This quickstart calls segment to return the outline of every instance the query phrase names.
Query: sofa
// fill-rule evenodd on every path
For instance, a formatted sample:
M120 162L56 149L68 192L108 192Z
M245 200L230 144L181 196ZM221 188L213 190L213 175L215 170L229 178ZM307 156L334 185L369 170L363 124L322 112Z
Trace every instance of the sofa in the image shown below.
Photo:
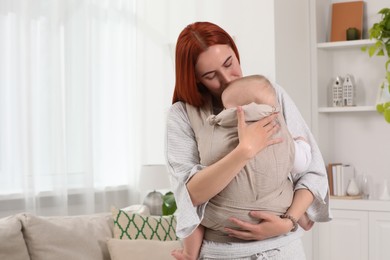
M57 216L47 217L39 216L29 213L21 213L0 219L0 259L21 260L52 260L68 260L72 259L89 260L155 259L172 259L170 251L181 246L180 242L174 232L176 222L174 216L150 216L148 209L140 204L124 209L113 208L112 212L98 214L74 216Z

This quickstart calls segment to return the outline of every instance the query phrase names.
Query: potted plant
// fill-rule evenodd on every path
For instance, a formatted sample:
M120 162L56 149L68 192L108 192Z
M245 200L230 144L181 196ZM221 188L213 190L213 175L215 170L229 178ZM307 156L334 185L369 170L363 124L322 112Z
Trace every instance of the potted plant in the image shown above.
M390 89L390 8L383 8L377 13L381 15L381 20L373 25L368 31L370 39L375 39L376 41L374 44L368 47L363 47L362 50L367 51L370 57L377 56L386 56L387 58L385 65L385 79L380 86L380 88L376 108L378 112L383 114L386 121L390 124L390 95L389 97Z

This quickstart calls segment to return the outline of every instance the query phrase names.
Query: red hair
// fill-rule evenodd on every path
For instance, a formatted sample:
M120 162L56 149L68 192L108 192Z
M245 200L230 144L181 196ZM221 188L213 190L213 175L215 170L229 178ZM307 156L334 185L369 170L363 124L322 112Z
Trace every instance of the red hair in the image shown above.
M182 101L194 106L199 107L203 106L208 92L204 86L196 81L195 68L199 55L211 46L219 44L230 46L239 60L239 55L238 50L231 36L224 30L215 24L208 22L196 22L185 27L180 34L177 41L175 59L176 80L172 103Z

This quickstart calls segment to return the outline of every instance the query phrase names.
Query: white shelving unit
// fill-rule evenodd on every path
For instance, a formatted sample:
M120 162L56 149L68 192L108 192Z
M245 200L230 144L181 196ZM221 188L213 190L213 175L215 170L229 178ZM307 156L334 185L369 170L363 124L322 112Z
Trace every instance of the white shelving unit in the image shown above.
M376 110L375 104L378 88L384 77L384 70L385 58L369 57L368 53L362 51L360 47L369 45L375 42L368 39L367 31L380 17L376 14L381 8L390 6L382 0L375 0L365 1L363 36L364 40L329 42L331 23L331 8L333 3L340 2L345 2L349 0L310 0L311 39L312 111L312 129L324 158L325 163L336 162L348 163L354 166L357 174L368 174L371 179L371 194L372 200L347 200L331 199L331 207L334 218L331 222L317 225L313 234L313 259L317 260L359 259L363 260L374 259L390 259L390 250L385 244L390 244L390 201L376 201L382 182L388 180L390 185L390 162L388 158L390 151L390 126ZM353 75L356 86L356 106L350 107L332 107L331 102L331 87L334 80L337 76L343 77L347 74Z
M367 39L348 41L329 42L331 23L331 8L333 3L344 2L349 0L311 0L310 4L311 36L311 54L312 118L312 128L326 163L333 162L341 162L351 164L355 167L357 174L365 173L371 176L373 189L385 180L390 180L390 166L385 147L390 147L390 138L386 138L390 130L390 126L376 110L375 104L379 87L384 77L385 58L375 57L369 57L368 53L362 51L360 47L372 45L376 41ZM348 74L353 75L356 88L356 106L346 107L333 107L331 100L331 86L337 76L343 77ZM386 6L382 0L365 1L363 38L368 38L368 30L380 17L377 13L380 9Z

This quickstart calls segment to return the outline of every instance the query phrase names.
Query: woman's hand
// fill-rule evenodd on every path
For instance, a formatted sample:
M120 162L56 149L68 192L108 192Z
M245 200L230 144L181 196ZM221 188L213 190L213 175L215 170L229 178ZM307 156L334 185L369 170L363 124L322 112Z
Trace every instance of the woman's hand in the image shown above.
M225 228L225 230L230 236L238 238L244 240L262 240L273 237L288 233L293 227L291 220L287 219L283 219L278 216L268 212L260 211L251 211L250 213L252 217L257 218L262 221L258 224L254 224L242 221L236 218L230 218L229 220L241 228L241 230L237 230L228 228Z
M280 127L276 120L277 113L264 118L256 122L249 124L246 123L243 109L239 106L237 107L238 129L239 144L238 146L246 155L247 159L253 158L255 155L266 147L270 145L282 142L282 138L273 138L273 135L278 132Z
M243 230L237 230L226 228L225 229L230 236L245 240L262 240L273 237L288 233L293 229L293 224L291 220L286 218L281 218L278 216L268 212L262 211L251 211L250 215L255 218L259 219L260 223L256 224L245 222L235 218L228 219ZM299 219L298 223L302 224L304 229L307 230L311 228L314 223L310 220L306 219L304 215L307 209L314 200L313 194L308 189L299 189L294 192L293 202L286 213L296 219Z

